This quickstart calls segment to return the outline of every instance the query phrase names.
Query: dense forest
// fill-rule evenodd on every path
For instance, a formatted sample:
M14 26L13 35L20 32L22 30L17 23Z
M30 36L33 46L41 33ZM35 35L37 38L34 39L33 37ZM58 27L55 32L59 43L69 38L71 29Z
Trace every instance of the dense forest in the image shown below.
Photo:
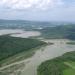
M25 51L26 52L32 49L33 48L40 46L47 43L45 43L45 42L34 39L22 38L12 37L5 35L4 36L0 36L0 61L14 55L21 52Z
M51 60L47 60L49 61L44 62L39 66L37 71L38 75L75 75L75 66L74 68L75 64L75 51L71 51L73 52L68 52L61 56L53 59Z

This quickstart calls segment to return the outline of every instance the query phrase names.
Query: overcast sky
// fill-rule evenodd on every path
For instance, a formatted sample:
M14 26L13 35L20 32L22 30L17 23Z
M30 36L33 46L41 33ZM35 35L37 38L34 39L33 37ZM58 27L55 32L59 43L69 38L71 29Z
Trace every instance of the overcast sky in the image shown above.
M18 19L29 20L33 20L48 21L75 21L75 0L0 0L0 19Z

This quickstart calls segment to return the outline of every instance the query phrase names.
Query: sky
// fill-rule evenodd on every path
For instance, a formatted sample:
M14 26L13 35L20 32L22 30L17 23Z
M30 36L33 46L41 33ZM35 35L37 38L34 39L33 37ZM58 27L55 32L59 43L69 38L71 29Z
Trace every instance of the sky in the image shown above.
M70 21L74 22L75 20L75 0L0 0L0 19L14 19L25 20L29 20L44 21Z

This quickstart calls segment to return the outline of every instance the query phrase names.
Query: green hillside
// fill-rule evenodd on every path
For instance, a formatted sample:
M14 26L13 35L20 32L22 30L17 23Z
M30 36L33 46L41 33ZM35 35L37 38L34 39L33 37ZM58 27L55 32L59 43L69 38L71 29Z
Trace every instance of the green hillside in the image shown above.
M28 51L33 49L34 48L42 45L46 43L45 42L34 39L22 38L13 37L7 36L0 36L0 61L5 59L11 56L15 55L24 51L24 52L28 52Z

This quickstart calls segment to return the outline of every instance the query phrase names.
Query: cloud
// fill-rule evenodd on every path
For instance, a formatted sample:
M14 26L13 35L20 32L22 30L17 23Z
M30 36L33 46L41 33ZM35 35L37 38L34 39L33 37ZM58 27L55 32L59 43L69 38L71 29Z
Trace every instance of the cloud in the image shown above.
M64 21L75 21L75 15L74 17L75 13L75 9L74 11L75 7L75 0L0 0L0 18L7 19L19 19L34 20L44 20L44 21L46 20L49 21L51 20L58 21L56 20L61 21L59 20Z
M30 8L34 9L38 8L36 9L46 9L56 7L63 4L63 1L61 0L0 0L0 9L1 7L4 8L17 9L25 9L23 10L27 9L31 9Z

